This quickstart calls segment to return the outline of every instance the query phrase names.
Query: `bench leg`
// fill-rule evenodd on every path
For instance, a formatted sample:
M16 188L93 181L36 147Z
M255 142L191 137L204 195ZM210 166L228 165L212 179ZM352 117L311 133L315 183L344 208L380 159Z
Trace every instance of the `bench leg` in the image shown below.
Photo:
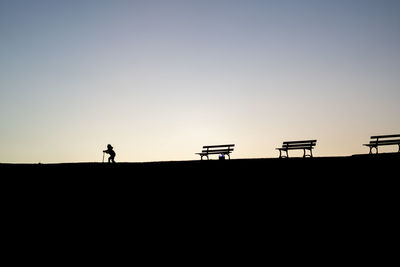
M286 154L287 155L282 155L282 149L280 149L279 152L279 158L289 158L288 151L289 150L283 150Z
M206 156L208 161L209 159L208 155L201 155L201 160L203 160L203 156Z
M313 158L312 149L308 149L309 151L310 151L310 155L308 155L307 156L306 152L307 149L304 149L303 150L303 154L304 152L303 157L304 158L306 158L308 156L308 157Z
M378 146L370 146L370 150L369 154L374 154L373 151L374 147L376 152L375 154L378 154Z
M279 158L289 158L288 151L289 150L280 149L279 150ZM282 155L282 150L286 153L286 155Z

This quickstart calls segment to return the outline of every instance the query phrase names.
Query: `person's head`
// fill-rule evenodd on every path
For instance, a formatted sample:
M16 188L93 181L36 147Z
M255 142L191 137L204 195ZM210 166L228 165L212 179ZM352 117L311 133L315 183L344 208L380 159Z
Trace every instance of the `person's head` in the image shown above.
M109 144L108 143L107 148L110 150L114 148Z

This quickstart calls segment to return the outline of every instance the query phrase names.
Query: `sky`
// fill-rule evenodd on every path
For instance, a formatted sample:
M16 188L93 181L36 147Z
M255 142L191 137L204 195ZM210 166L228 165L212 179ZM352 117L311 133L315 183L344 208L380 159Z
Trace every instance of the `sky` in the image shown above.
M107 144L112 144L117 154L116 162L136 162L181 160L195 160L203 145L237 144L231 158L255 158L278 157L279 153L275 148L280 147L283 141L317 139L314 156L344 156L369 152L368 148L361 146L373 135L400 133L400 1L382 0L197 0L65 0L0 0L0 162L50 163L55 162L100 162ZM397 151L396 147L387 147L381 151ZM302 156L302 151L293 151L293 156Z

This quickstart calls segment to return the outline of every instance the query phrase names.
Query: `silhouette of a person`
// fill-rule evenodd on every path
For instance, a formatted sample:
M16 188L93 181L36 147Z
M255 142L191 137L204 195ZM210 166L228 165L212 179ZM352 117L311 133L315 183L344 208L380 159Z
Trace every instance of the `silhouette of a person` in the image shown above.
M107 150L104 150L103 152L108 154L111 156L108 159L108 163L113 162L111 163L115 163L115 160L114 159L116 155L115 151L114 151L112 146L109 143L107 146Z

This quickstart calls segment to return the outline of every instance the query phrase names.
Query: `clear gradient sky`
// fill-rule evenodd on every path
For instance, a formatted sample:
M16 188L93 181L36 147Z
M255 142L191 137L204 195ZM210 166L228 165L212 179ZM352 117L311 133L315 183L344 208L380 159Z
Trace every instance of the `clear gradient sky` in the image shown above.
M278 157L276 149L284 140L318 139L315 156L346 155L369 152L363 145L371 135L400 133L400 1L380 0L264 0L159 0L126 1L114 0L47 0L0 0L0 162L56 162L101 161L103 151L110 142L117 152L116 161L156 161L199 159L194 153L200 151L203 145L235 143L237 147L231 158Z

